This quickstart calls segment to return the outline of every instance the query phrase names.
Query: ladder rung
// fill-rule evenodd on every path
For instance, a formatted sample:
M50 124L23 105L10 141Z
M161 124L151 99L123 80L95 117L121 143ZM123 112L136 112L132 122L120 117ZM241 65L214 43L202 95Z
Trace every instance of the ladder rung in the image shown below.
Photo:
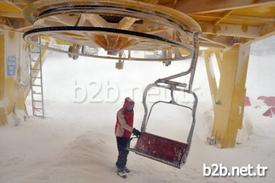
M42 114L43 112L42 111L38 111L36 110L34 114L38 115L36 114Z
M42 95L42 93L41 92L37 92L33 91L32 94L38 95Z
M34 60L32 60L33 65L34 64L39 63L40 65L40 61Z
M42 85L34 84L31 85L34 86L38 87L38 86L42 87Z
M44 115L42 113L41 115L33 114L34 116L44 118Z
M33 98L34 102L36 101L40 103L44 103L42 101L42 98L36 97L38 98ZM41 102L39 102L40 100Z
M41 59L31 59L32 64L35 63L39 63L39 65L41 61L39 60Z
M36 79L40 79L42 78L37 76L35 77L30 77Z
M34 80L33 82L32 80L32 85L42 85L42 81L41 83L42 80L41 80L38 82Z
M31 78L36 79L34 78L41 77L40 73L36 71L32 71Z
M38 102L43 103L43 101L41 100L33 100L33 102Z
M35 91L37 90L42 91L42 86L40 85L31 85L32 90Z
M36 63L40 64L40 61L32 60L33 65L34 64L38 64Z
M43 107L42 106L38 106L38 107L33 106L33 110L37 110L38 111L43 110Z
M43 108L41 107L33 107L33 110L36 111L43 111Z
M42 91L41 92L42 86L40 89L36 90L32 90L34 94L35 93L41 93ZM37 88L36 87L36 89L37 89Z
M34 77L30 78L32 79L32 83L35 84L35 81L41 81L43 80L40 78ZM40 83L42 82L38 82Z
M38 110L42 110L44 108L38 107L33 107L33 109Z

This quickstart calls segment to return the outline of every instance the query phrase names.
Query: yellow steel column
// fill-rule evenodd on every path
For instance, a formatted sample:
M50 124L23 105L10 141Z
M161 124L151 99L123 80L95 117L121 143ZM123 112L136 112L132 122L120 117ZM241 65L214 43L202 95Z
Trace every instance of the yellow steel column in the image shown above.
M244 103L246 93L246 89L245 87L247 71L249 57L250 45L248 44L238 44L230 48L219 52L216 51L212 52L206 52L205 57L208 77L211 90L214 108L214 123L212 131L212 134L218 144L223 148L234 147L238 131L242 126ZM220 75L219 88L214 83L212 75L211 77L209 62L211 59L211 54L213 54L216 56L218 65L219 67Z
M9 76L8 76L6 71L5 82L5 97L7 100L5 108L6 114L9 114L15 110L17 94L18 94L18 90L17 73L19 66L20 54L19 56L20 50L20 34L13 31L6 31L5 36L5 55L6 63L7 61L9 56L15 57L16 63L16 70L15 75Z
M7 121L7 115L18 110L25 110L25 100L27 95L25 93L27 87L29 87L29 83L25 86L20 82L23 81L28 77L28 69L29 69L26 55L28 49L24 49L24 45L22 41L22 34L17 32L4 30L6 31L0 32L0 124L5 124Z
M4 35L1 31L0 34L0 125L5 124L7 119L6 118L5 110L4 105L4 100L5 78L5 64L4 43Z
M215 75L214 74L213 69L214 71L213 67L213 63L211 63L211 54L213 54L213 52L207 51L206 51L204 55L205 60L205 64L207 73L209 86L211 94L211 96L213 104L215 104L216 97L218 88L217 85L216 81L217 79Z
M21 38L20 43L20 58L17 71L17 89L16 104L16 108L22 110L26 110L25 101L28 95L29 91L30 90L26 90L29 89L29 81L28 83L24 83L26 82L26 77L30 76L29 75L28 70L29 70L29 66L28 64L29 60L28 53L28 46ZM23 80L24 82L21 81ZM27 72L27 76L26 74ZM23 83L25 84L22 84Z

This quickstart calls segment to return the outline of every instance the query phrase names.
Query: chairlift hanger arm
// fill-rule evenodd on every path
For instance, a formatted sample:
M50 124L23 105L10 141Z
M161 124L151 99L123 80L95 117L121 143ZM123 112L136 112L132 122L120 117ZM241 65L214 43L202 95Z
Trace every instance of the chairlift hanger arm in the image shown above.
M193 33L193 50L191 64L188 70L168 77L156 80L155 82L148 85L145 89L143 95L143 100L144 114L141 129L142 133L141 137L137 142L135 148L130 148L128 149L141 155L166 164L179 168L185 163L188 156L191 145L193 135L196 121L196 114L198 99L196 94L192 91L192 87L198 56L199 49L198 40L198 33ZM187 138L187 142L183 143L175 141L154 135L146 132L146 128L151 115L153 109L155 105L161 103L163 103L183 107L192 110L192 121ZM170 91L171 99L169 102L167 101L158 100L152 104L148 112L147 99L148 91L154 87L163 88ZM174 97L174 91L178 91L189 94L193 96L193 103L192 107L184 105L177 103ZM190 74L190 76L188 84L175 81L171 80ZM164 148L168 148L167 152L162 151L159 147ZM153 148L151 147L153 144Z
M177 74L163 78L160 79L155 82L161 82L166 83L171 82L172 79L174 79L190 74L190 77L188 86L188 90L191 90L194 78L195 72L196 67L199 54L199 32L194 32L193 35L193 50L191 64L188 70L183 72L181 72ZM178 83L178 85L183 85L180 83Z

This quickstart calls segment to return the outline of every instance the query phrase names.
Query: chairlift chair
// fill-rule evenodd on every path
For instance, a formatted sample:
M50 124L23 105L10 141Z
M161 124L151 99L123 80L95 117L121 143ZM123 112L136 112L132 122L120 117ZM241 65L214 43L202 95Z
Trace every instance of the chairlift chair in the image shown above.
M129 151L135 152L136 154L158 161L177 168L181 168L183 164L185 164L191 145L195 124L195 119L196 111L198 100L197 96L192 90L192 86L196 67L198 56L199 47L198 44L198 34L193 34L193 43L194 51L192 57L190 68L186 71L165 78L159 79L153 83L148 85L145 89L143 95L143 99L144 115L141 128L141 136L137 139L136 143L132 148L131 146L133 138L130 141L128 147ZM192 111L192 121L186 143L181 142L163 137L147 132L146 128L149 121L152 110L154 106L161 103L183 107ZM147 95L149 90L154 87L163 88L169 90L171 95L171 101L165 101L159 100L153 103L148 112L147 99ZM192 96L193 98L192 106L180 104L175 100L174 95L174 91L181 92ZM191 76L189 78L188 84L175 81L172 80L187 75Z

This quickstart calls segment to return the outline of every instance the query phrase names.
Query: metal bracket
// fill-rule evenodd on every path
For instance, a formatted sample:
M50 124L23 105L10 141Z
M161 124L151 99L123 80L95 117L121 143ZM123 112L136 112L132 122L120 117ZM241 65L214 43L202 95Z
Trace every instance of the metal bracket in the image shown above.
M156 104L163 103L184 107L191 110L192 112L192 119L193 117L192 123L187 140L187 144L191 145L192 138L195 125L195 117L198 100L197 96L192 90L192 88L197 62L199 50L198 39L199 32L195 32L193 35L193 43L194 51L192 55L191 65L187 71L181 72L177 74L156 80L155 82L148 85L145 89L143 95L143 100L144 114L141 129L142 132L145 132L148 122L149 119L153 108ZM172 101L160 101L160 100L153 103L149 111L148 109L147 100L148 91L154 87L156 87L163 88L169 90L170 90L171 100ZM174 97L174 91L178 91L183 92L189 94L193 96L193 103L192 107L185 105L184 105L177 103ZM189 82L187 83L183 83L172 80L180 77L187 76L185 75L190 75Z

